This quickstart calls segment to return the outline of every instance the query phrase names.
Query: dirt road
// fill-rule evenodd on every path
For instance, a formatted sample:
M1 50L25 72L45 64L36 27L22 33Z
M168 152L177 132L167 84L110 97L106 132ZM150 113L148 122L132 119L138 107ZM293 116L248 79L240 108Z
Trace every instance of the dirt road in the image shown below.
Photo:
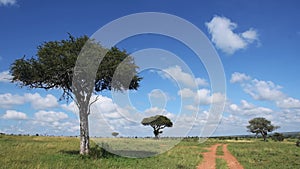
M216 144L208 148L208 152L204 152L203 155L204 159L202 163L196 168L201 169L215 169L216 167L216 158L223 158L227 163L228 168L231 169L244 169L243 167L232 154L228 151L227 146L227 144ZM216 155L217 147L219 146L223 146L223 150L224 154L225 155L219 156Z

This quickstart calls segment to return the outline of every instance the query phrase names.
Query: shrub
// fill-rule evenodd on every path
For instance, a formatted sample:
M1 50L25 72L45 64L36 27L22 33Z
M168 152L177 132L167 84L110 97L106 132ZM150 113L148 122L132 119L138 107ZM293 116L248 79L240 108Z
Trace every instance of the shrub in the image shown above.
M280 133L277 133L277 132L273 134L272 139L275 141L283 141L284 139L284 135Z
M297 139L296 146L299 147L300 147L300 138L298 141Z

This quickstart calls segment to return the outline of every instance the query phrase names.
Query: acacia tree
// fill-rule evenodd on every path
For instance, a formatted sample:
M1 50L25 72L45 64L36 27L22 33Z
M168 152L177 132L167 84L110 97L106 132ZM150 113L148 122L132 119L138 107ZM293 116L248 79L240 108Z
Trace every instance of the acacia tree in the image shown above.
M120 134L118 132L112 132L112 136L116 137Z
M247 127L248 131L256 134L256 137L259 134L261 134L265 142L266 140L268 131L269 132L271 132L279 128L279 126L275 126L270 123L272 122L262 117L256 117L258 118L253 118L253 119L249 121L249 125Z
M25 55L23 58L15 60L11 66L10 71L13 77L12 82L16 82L21 87L26 86L30 88L55 89L59 89L63 92L60 99L74 100L79 110L80 124L80 154L86 155L89 154L89 130L88 117L90 113L90 106L97 101L97 96L95 100L91 100L92 95L105 90L114 90L118 91L129 90L137 90L139 83L142 78L137 75L137 71L138 67L135 64L133 59L126 51L122 51L115 47L108 49L103 48L101 45L93 40L89 40L88 36L83 36L76 38L69 34L69 38L65 40L55 41L51 41L43 43L37 47L37 52L36 56L29 59L25 59ZM123 65L120 69L119 65Z
M149 118L144 118L141 123L146 126L149 125L153 128L154 131L153 132L155 136L156 139L158 139L159 134L160 134L164 131L160 131L166 127L172 127L173 125L173 124L170 119L165 116L161 115L155 115L157 116L147 117Z

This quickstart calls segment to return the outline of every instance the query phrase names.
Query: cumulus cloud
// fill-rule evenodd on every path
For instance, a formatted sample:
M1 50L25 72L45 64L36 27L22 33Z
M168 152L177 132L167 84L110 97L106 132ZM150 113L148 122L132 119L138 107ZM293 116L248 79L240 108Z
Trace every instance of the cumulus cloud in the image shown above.
M251 77L245 74L244 73L234 72L231 77L231 78L230 82L233 83L241 83L245 81L247 81L251 79Z
M23 120L27 119L27 115L25 113L16 111L17 110L7 110L3 116L2 117L3 119L12 120Z
M56 97L50 94L47 94L46 97L42 97L39 93L30 94L32 93L26 93L24 96L24 97L26 100L26 101L30 102L33 108L39 110L45 109L58 107L59 105Z
M5 114L1 117L4 119L9 120L23 120L27 119L27 115L25 113L19 112L15 110L6 110Z
M190 111L194 112L198 112L199 111L199 107L196 105L185 105L184 108Z
M200 105L207 105L215 103L220 103L225 101L225 95L220 93L210 93L212 92L208 89L200 89L196 91L194 91L188 88L184 88L184 89L179 90L177 94L184 98L190 98L194 100L194 101Z
M61 107L62 108L67 111L70 112L71 112L78 115L79 114L79 110L75 102L73 101L68 104L62 104Z
M277 101L276 103L278 107L285 109L300 109L300 100L290 97L286 98L282 100Z
M188 88L184 88L180 90L179 90L177 94L184 98L196 97L195 96L195 92L192 90Z
M44 128L44 132L47 131L49 131L57 133L61 133L68 132L72 133L80 131L79 130L79 123L77 119L68 118L70 117L65 113L64 112L48 111L40 110L42 111L39 111L34 114L34 118L32 122L32 123L38 127L38 126L42 126Z
M148 95L148 97L158 98L159 99L163 99L161 98L166 99L167 98L166 93L159 89L153 89Z
M5 6L14 5L18 2L15 0L0 0L0 6Z
M193 88L199 86L207 86L208 84L206 80L198 77L195 77L191 74L183 71L181 67L177 65L176 66L170 67L163 70L163 73L160 73L163 78L173 79L174 80L181 85L188 87L192 87Z
M212 41L216 46L216 47L220 49L224 52L228 54L232 54L241 49L245 49L247 46L255 41L258 41L258 36L257 31L252 28L244 32L240 33L235 33L234 31L237 27L238 25L229 19L225 17L216 16L209 22L205 23L208 29L208 31L211 35L212 37Z
M262 80L254 79L247 75L243 73L236 72L232 74L231 79L230 81L233 83L238 83L242 85L243 90L253 98L256 100L260 100L275 101L282 100L287 96L281 91L282 87L278 85L271 81L266 81Z
M21 105L26 103L30 103L33 108L38 110L45 109L54 108L59 106L58 102L56 97L50 94L46 95L46 97L42 97L39 93L33 93L35 94L30 93L26 93L23 95L14 95L10 93L6 93L4 94L0 94L0 108L9 108L15 105Z
M163 115L169 118L173 118L175 115L169 112L165 109L160 108L156 107L152 107L150 108L145 110L144 113L144 117L159 115Z
M63 120L69 117L68 116L68 115L62 112L48 111L41 110L41 111L36 112L35 115L35 120L42 123L43 122L50 122L48 123L57 122Z
M278 85L271 81L266 81L262 80L254 79L247 75L242 73L240 73L236 72L232 74L231 81L233 83L239 83L244 91L252 97L253 99L261 101L270 101L275 103L278 108L283 109L300 109L300 100L289 96L283 92L282 91L282 86Z
M245 85L244 90L247 93L255 99L258 100L265 100L272 101L281 100L285 97L286 97L285 95L281 90L282 87L273 83L272 81L264 81L255 79L253 80L252 80L250 84Z
M11 81L13 77L11 75L9 72L10 71L2 71L4 72L0 72L0 82L4 82L7 83Z
M14 105L21 105L25 103L26 101L24 97L19 95L14 95L10 93L6 93L4 94L0 94L0 108L9 108Z
M264 107L257 106L248 102L245 100L241 100L241 101L240 105L234 104L232 104L228 105L227 111L230 113L237 115L242 115L254 117L259 116L264 116L269 115L274 112L272 109Z

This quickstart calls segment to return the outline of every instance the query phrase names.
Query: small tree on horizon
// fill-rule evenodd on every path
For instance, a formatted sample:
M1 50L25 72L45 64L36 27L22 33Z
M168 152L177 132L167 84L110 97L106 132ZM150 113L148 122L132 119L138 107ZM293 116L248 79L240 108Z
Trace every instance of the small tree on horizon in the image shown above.
M118 132L112 132L112 136L116 137L120 134Z
M155 115L157 116L147 117L149 118L144 118L141 123L145 126L150 125L153 129L154 131L153 132L155 136L156 139L158 139L159 134L163 133L163 131L160 131L166 127L172 127L173 125L173 124L170 119L165 116L161 115Z
M279 128L279 126L275 126L270 123L272 122L262 117L256 117L258 118L254 118L249 121L249 125L247 127L248 131L252 133L255 133L256 135L261 134L264 140L265 142L266 140L268 131L269 132L271 132Z

